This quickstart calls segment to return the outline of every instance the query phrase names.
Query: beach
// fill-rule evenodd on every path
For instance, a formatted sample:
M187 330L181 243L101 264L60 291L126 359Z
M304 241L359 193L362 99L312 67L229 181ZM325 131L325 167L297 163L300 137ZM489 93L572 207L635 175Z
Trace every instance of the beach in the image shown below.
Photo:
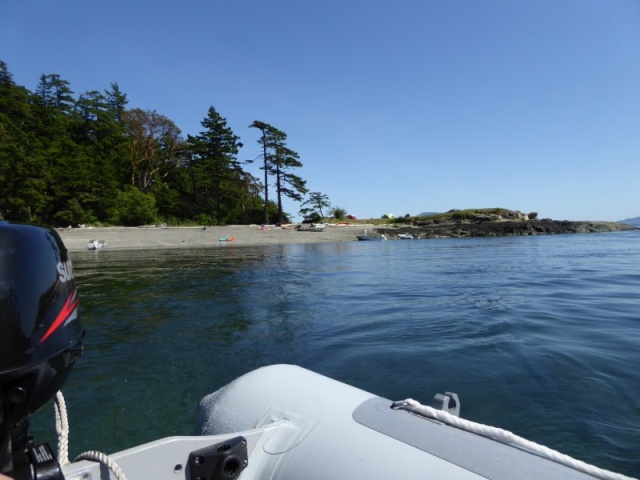
M127 250L157 248L222 247L230 245L261 245L353 241L364 230L373 231L374 225L359 224L329 225L321 232L296 231L295 224L281 227L272 226L246 225L194 227L175 227L159 226L137 227L63 228L56 229L69 251L78 251L87 250L87 245L93 241L105 242L105 249Z

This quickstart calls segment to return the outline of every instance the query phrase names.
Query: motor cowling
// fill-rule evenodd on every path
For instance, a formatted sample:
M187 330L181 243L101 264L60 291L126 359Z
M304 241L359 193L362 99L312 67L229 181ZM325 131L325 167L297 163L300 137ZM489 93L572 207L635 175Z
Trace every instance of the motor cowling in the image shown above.
M50 400L64 383L73 364L81 354L84 331L79 315L76 283L74 277L72 264L62 240L54 230L47 228L0 221L0 427L11 429Z

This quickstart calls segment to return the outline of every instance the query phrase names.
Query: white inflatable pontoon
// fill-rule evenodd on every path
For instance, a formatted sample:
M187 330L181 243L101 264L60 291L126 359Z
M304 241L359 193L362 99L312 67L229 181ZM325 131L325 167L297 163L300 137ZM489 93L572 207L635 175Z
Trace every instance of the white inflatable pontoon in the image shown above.
M275 365L250 372L202 400L198 409L195 437L170 437L124 451L110 456L128 479L177 480L252 479L414 479L552 479L629 478L571 459L569 466L558 463L564 456L552 451L558 458L552 460L521 446L515 446L425 417L412 401L393 402L296 366ZM82 460L62 467L66 480L93 480L119 477L97 462ZM442 409L455 411L459 404L454 394L438 395ZM442 414L449 419L459 418L449 413Z

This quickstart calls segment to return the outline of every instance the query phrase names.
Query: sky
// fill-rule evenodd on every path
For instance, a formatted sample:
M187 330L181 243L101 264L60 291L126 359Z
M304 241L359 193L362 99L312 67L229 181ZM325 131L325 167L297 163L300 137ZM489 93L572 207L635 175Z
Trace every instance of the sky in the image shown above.
M237 159L251 160L259 156L258 131L248 127L255 120L266 122L287 134L287 146L298 153L303 166L295 172L307 181L308 191L326 194L331 204L361 218L378 218L387 213L400 216L457 209L503 207L558 220L620 220L640 215L640 1L632 0L112 0L106 3L85 0L0 0L0 55L16 83L34 91L42 74L59 74L77 95L92 90L107 90L114 81L127 96L130 108L154 110L172 120L186 136L200 134L208 109L213 106L244 145ZM287 201L284 209L298 219L299 203ZM244 169L261 178L258 162Z

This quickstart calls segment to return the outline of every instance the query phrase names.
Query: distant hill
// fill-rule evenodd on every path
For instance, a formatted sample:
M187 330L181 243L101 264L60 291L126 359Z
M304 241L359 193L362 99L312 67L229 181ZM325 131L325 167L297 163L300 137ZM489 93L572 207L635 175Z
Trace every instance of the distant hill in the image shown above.
M418 213L417 217L425 217L430 216L437 215L441 212L424 212L419 214Z
M623 220L620 221L620 223L624 223L633 225L638 226L640 226L640 217L633 217L635 218L630 218Z

